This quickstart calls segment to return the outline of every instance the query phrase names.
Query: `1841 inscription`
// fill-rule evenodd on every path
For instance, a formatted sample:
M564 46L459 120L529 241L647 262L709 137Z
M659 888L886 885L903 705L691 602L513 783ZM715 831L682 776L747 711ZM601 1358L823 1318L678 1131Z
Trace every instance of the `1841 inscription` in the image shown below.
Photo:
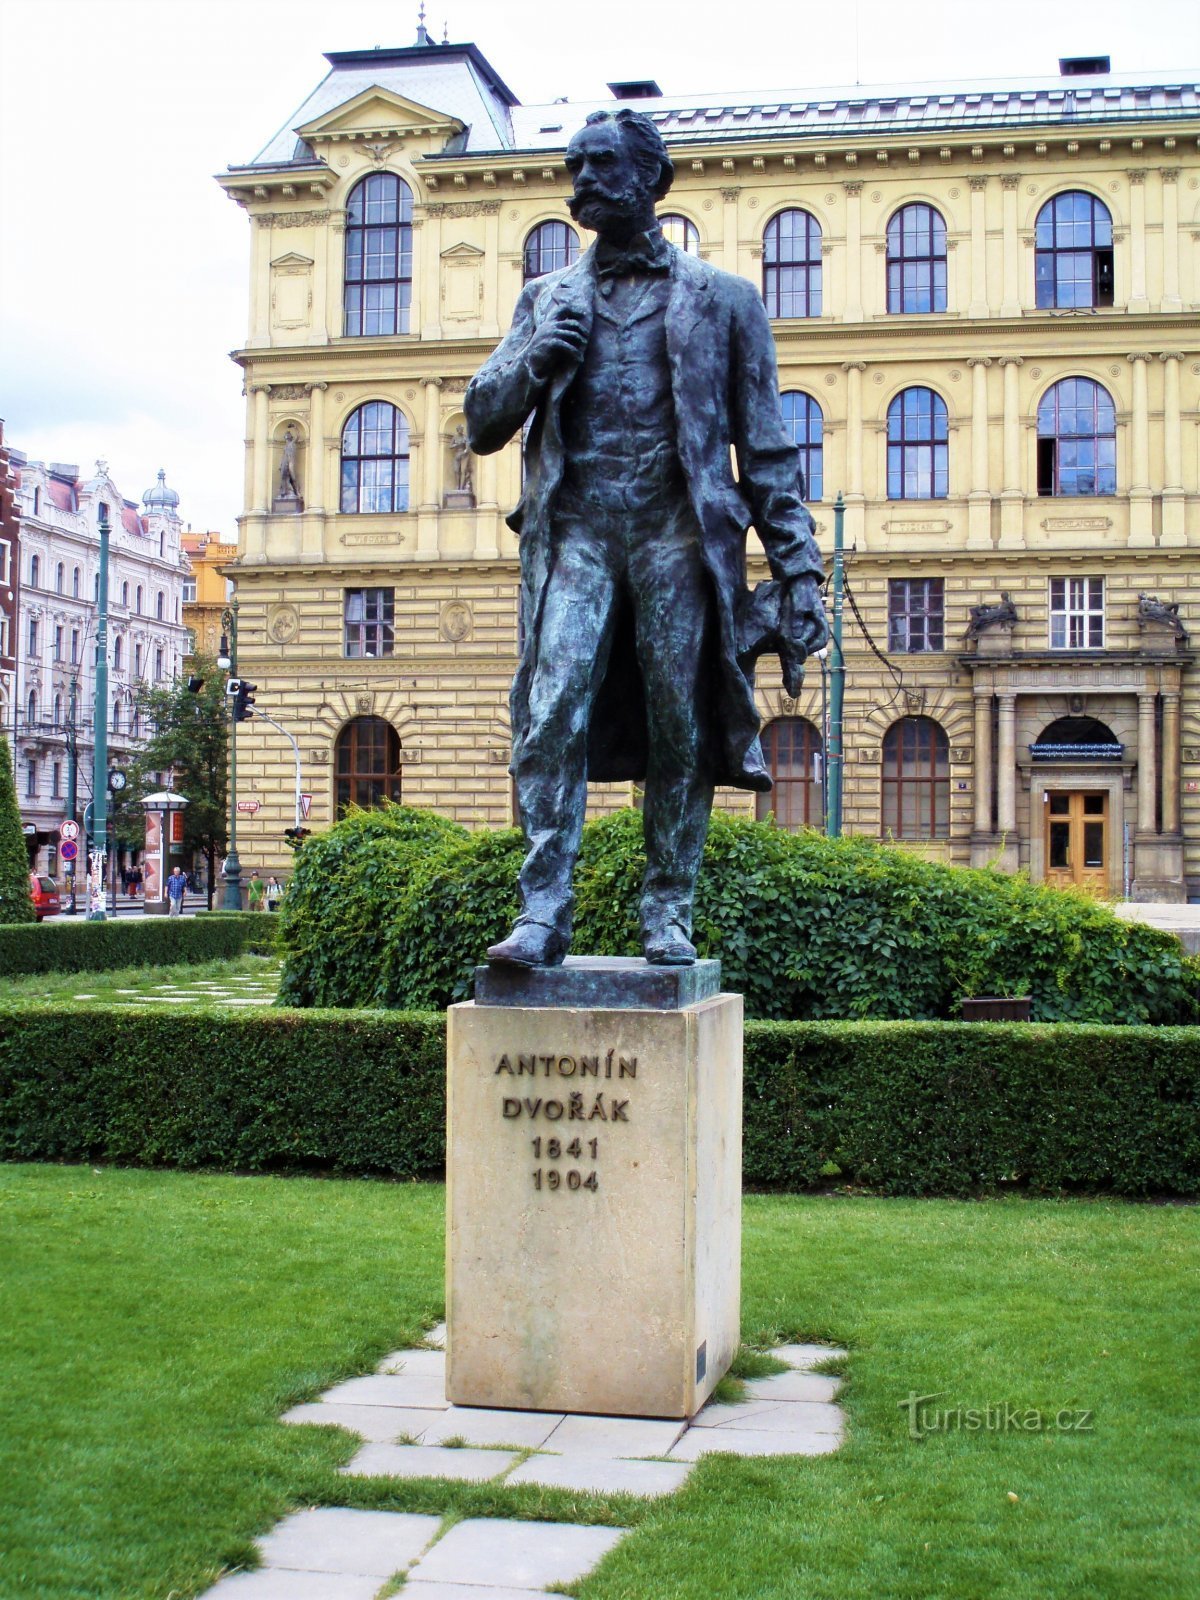
M616 1124L629 1122L629 1100L603 1090L568 1089L563 1096L505 1095L500 1102L504 1120ZM505 1054L498 1057L493 1076L637 1080L638 1057L618 1055L614 1050L589 1054ZM595 1165L588 1169L557 1164L564 1161L599 1161L600 1139L576 1133L573 1137L535 1136L531 1141L533 1158L543 1164L531 1169L534 1190L596 1193L599 1187L599 1175Z

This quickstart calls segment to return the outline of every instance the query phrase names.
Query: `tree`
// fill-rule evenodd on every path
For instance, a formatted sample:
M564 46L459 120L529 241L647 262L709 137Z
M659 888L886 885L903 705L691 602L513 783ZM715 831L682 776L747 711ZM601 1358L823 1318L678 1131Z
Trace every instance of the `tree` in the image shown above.
M211 657L198 655L188 658L193 678L177 680L166 690L143 684L138 697L139 708L152 732L134 766L127 805L153 791L155 772L172 771L174 790L189 800L184 815L184 847L203 855L208 863L207 888L209 909L213 907L217 854L226 850L228 793L228 727L224 675ZM187 682L200 682L201 688L189 691Z
M22 923L37 920L29 885L29 858L21 823L9 746L6 736L0 731L0 923Z

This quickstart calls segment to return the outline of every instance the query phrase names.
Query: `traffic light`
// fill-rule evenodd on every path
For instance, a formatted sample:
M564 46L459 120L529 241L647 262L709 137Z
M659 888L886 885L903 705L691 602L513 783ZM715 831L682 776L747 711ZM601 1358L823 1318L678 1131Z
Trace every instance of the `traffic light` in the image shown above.
M299 850L312 830L301 826L286 829L284 836L290 848L294 850Z
M230 680L229 690L234 696L233 718L235 722L250 720L253 714L252 710L257 686L246 679Z

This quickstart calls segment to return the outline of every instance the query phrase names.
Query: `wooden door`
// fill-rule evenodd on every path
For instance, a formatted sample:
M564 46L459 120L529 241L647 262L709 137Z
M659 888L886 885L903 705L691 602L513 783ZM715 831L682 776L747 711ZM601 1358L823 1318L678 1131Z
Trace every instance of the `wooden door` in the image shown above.
M1059 886L1073 885L1094 893L1107 894L1110 888L1110 820L1108 814L1108 793L1103 791L1049 791L1045 803L1045 882Z

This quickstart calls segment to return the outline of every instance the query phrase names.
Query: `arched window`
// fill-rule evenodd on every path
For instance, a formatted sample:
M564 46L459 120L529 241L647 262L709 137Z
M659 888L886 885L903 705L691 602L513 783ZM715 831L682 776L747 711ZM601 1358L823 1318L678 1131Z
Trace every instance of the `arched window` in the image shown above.
M35 588L39 586L40 580L40 557L36 554L32 554L30 558L29 569L29 578L30 586Z
M1037 416L1037 475L1039 496L1096 496L1116 494L1116 433L1114 401L1106 389L1088 378L1065 378L1052 385L1040 399Z
M55 587L58 594L64 593L65 577L65 563L59 562L56 568L56 578Z
M764 232L763 263L763 292L768 316L775 318L815 317L822 313L821 247L822 237L820 225L810 213L799 209L791 209L780 213L771 219Z
M135 608L138 615L142 614L143 602L143 585L138 585L136 589L135 602Z
M408 332L412 287L412 191L397 175L380 172L364 178L351 191L347 204L344 286L345 335L349 336L390 335Z
M926 387L914 387L903 391L892 400L887 412L887 436L888 442L887 493L890 500L944 498L948 493L948 418L946 405L939 395Z
M561 221L546 221L537 226L526 236L523 258L523 279L525 283L573 264L578 258L579 242L574 230Z
M165 602L165 596L164 591L158 590L156 598L156 616L157 620L164 620Z
M887 729L882 745L882 834L901 840L939 839L949 836L950 788L948 739L940 725L926 716L902 718Z
M62 698L61 693L56 693L53 704L53 719L56 726L62 725Z
M28 693L27 704L27 722L30 726L36 723L38 714L38 699L36 691L32 690Z
M123 637L117 634L114 639L113 650L113 667L116 672L122 670L123 660Z
M1104 203L1087 192L1071 191L1053 197L1039 210L1035 231L1035 272L1037 308L1101 307L1113 305L1114 289L1112 219Z
M367 809L380 806L384 801L400 802L401 794L400 739L390 723L379 717L358 717L349 722L339 734L335 747L336 811L340 817L351 804Z
M671 213L658 216L658 223L666 240L686 253L698 257L700 253L700 241L698 229L691 221L682 215Z
M81 569L77 566L73 568L72 581L72 596L76 599L80 598L81 586Z
M407 421L399 410L388 402L372 401L361 406L350 415L343 429L341 459L341 511L357 513L400 512L408 509L409 469L409 438Z
M775 786L771 793L757 795L756 812L759 821L773 815L780 826L792 830L804 827L822 828L824 824L824 753L820 731L805 718L781 718L768 723L762 733L762 746L765 763Z
M119 697L114 699L112 710L112 732L119 733L121 729L121 709L122 703Z
M121 604L123 608L128 609L130 597L130 586L128 581L122 582L121 599Z
M823 498L823 416L820 405L814 398L800 391L785 391L781 396L781 405L784 422L798 448L802 483L802 498L815 503Z
M945 221L937 210L926 204L914 203L902 207L890 219L887 229L887 308L889 313L919 313L944 312L947 307L947 250Z

